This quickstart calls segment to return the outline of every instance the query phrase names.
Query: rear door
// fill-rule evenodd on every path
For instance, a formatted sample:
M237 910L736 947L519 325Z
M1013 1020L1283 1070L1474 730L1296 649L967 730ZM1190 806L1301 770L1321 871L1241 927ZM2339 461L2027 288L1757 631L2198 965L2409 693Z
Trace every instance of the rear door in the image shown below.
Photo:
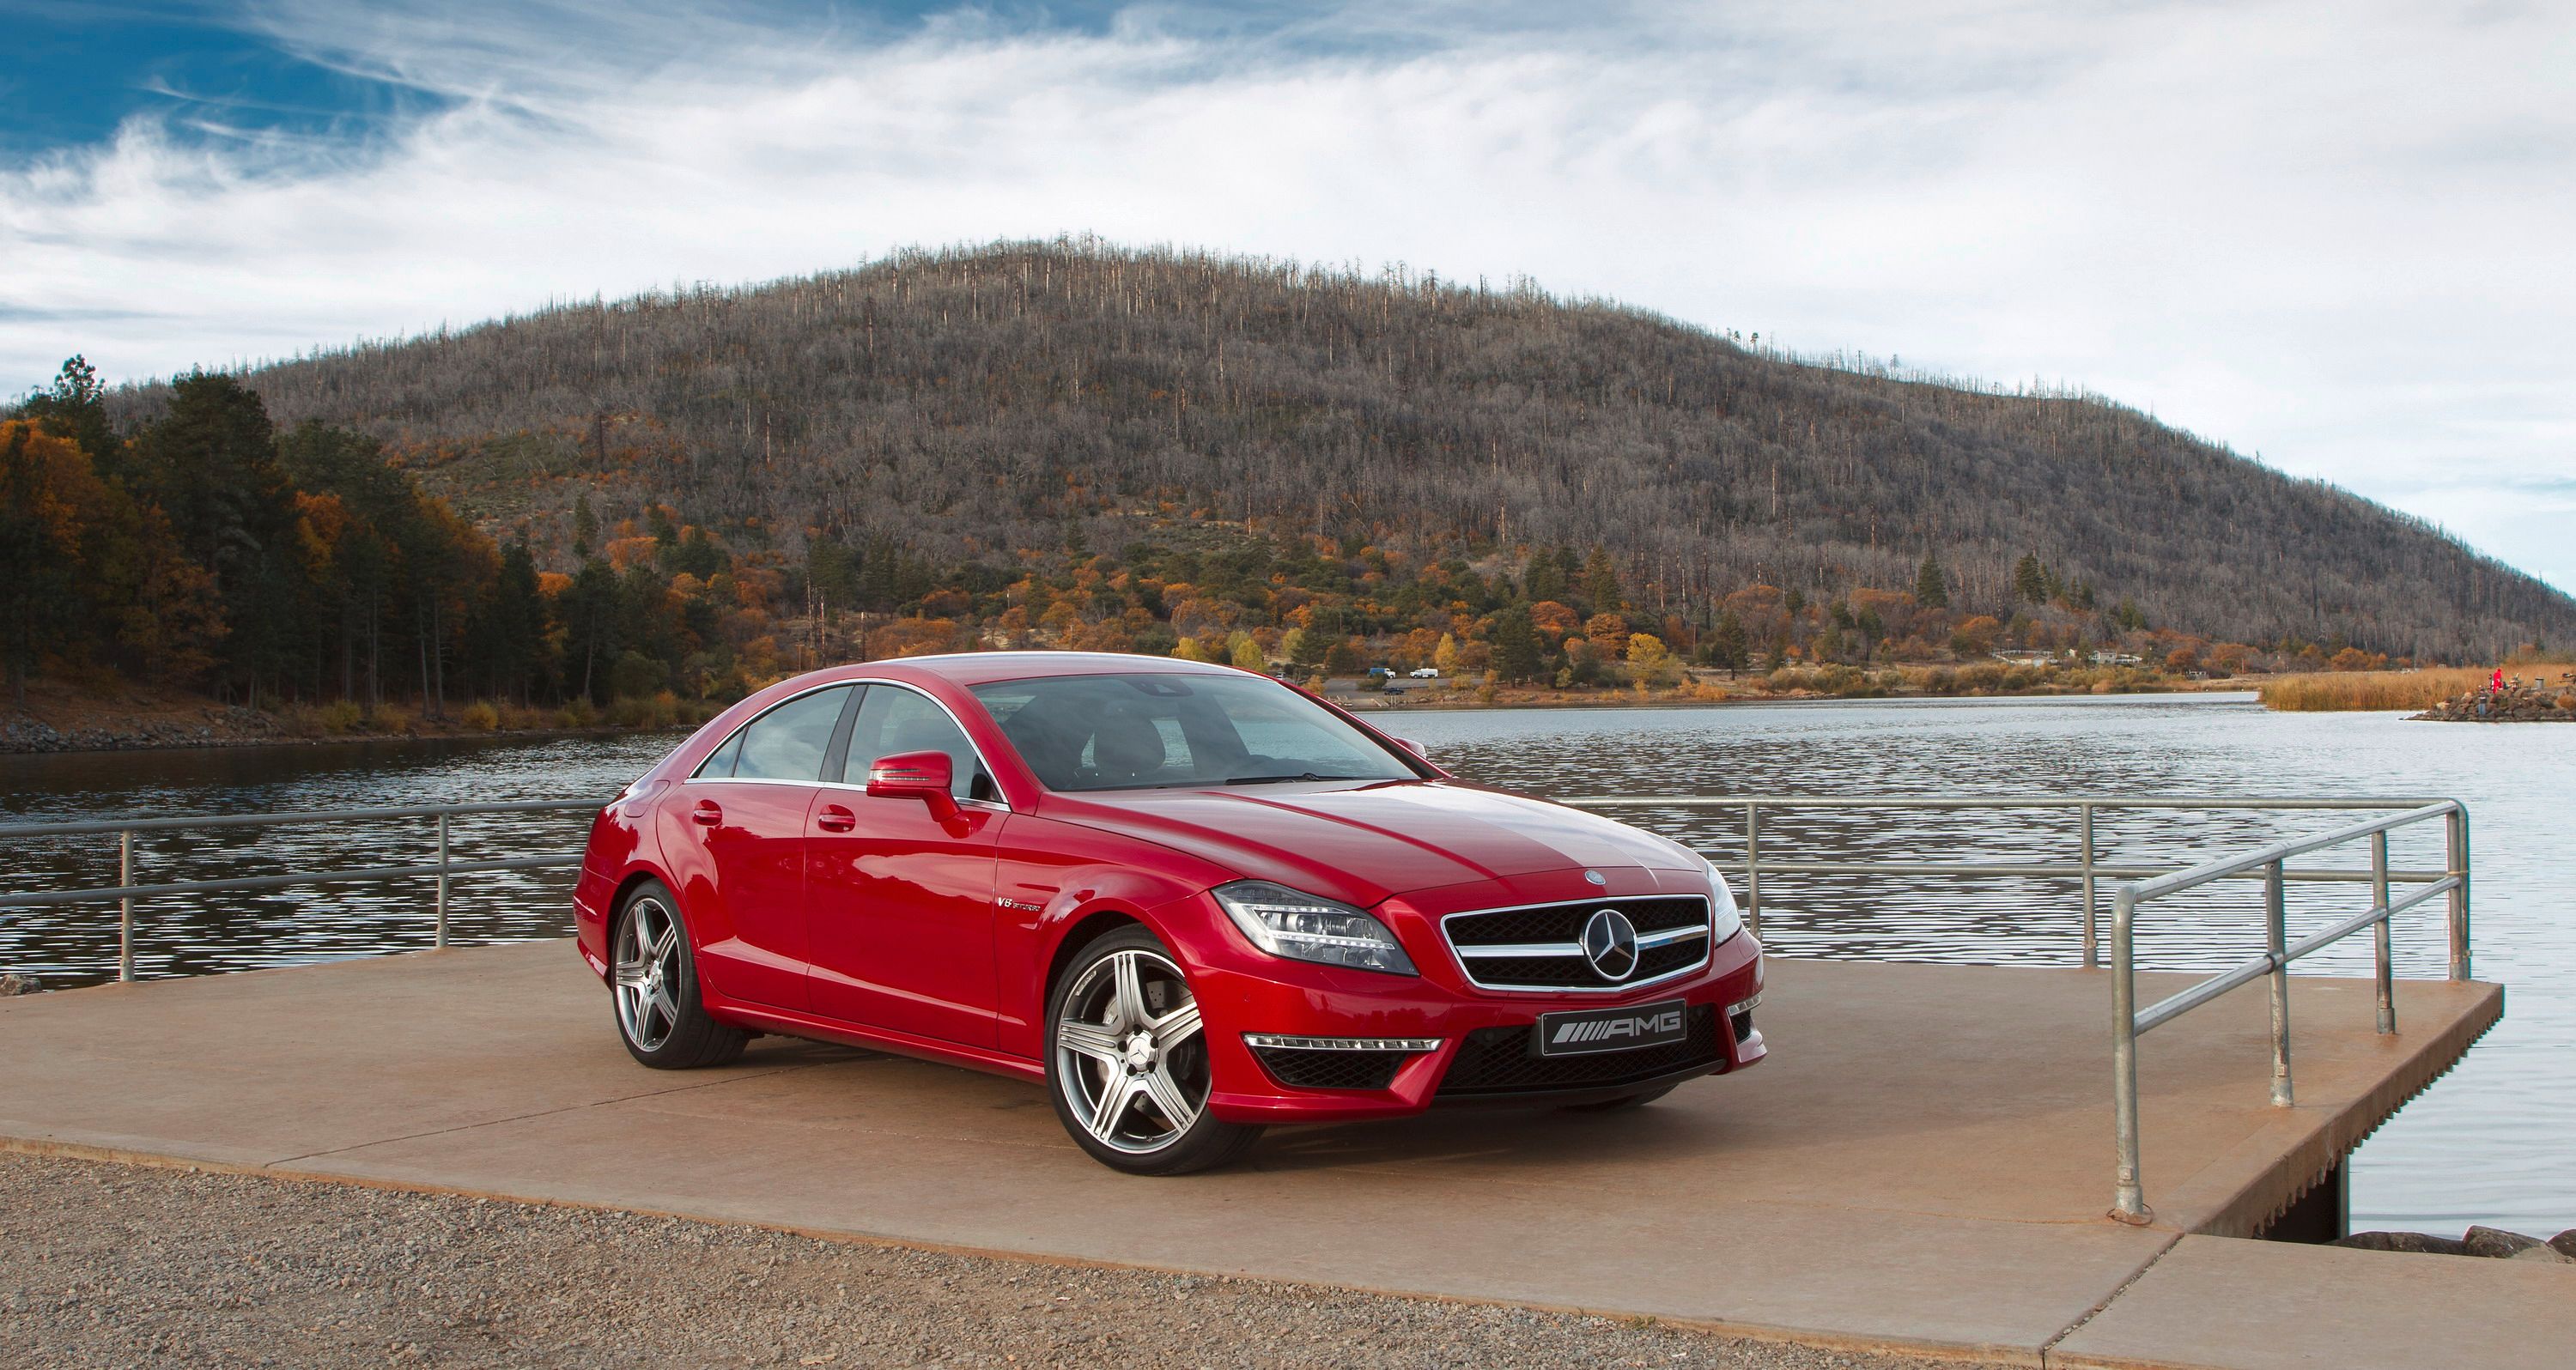
M809 822L806 889L811 931L813 1008L824 1015L921 1037L981 1047L996 1045L994 881L997 842L1010 811L1000 803L971 741L941 705L911 688L879 682L869 685L848 738L840 784L825 786ZM951 757L958 811L944 821L916 798L869 798L863 791L869 764L879 756L937 750Z
M857 690L838 684L796 696L756 717L713 753L660 810L665 816L665 850L679 857L671 862L684 887L679 892L699 939L698 965L712 987L725 996L786 1008L807 1009L810 950L805 899L806 829L826 760Z

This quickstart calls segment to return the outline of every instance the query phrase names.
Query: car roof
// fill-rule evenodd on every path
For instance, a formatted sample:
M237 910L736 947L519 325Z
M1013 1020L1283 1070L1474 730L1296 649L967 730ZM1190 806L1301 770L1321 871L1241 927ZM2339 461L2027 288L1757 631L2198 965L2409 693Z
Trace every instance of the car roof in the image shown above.
M1041 676L1131 674L1244 674L1231 667L1165 657L1117 653L1050 651L993 651L885 659L842 668L848 675L880 674L897 679L913 672L964 687Z

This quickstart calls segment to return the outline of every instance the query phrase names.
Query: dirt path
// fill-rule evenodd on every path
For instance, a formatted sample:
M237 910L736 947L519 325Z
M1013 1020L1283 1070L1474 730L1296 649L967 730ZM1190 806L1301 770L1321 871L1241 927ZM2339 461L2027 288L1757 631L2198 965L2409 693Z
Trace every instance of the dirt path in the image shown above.
M1503 1366L1744 1367L1748 1370L1914 1370L1920 1363L1713 1337L1646 1323L1368 1295L1301 1286L1043 1264L816 1240L751 1228L243 1176L0 1154L0 1364L39 1366L235 1365L866 1366Z

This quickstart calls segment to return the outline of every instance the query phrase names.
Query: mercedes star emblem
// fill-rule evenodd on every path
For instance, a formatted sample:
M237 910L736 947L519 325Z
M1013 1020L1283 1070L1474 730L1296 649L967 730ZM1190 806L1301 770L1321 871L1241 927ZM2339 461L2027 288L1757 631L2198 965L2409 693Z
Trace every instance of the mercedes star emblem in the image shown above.
M1624 980L1636 970L1639 957L1636 931L1628 918L1616 909L1604 908L1596 911L1584 926L1580 945L1587 961L1603 979L1615 982Z

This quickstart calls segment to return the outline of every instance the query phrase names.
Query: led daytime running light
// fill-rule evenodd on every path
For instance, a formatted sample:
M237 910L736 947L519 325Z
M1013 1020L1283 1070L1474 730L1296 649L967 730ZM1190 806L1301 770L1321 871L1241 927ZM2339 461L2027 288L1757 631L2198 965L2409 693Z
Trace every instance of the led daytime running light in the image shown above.
M1436 1038L1342 1038L1246 1033L1243 1040L1253 1047L1271 1049L1338 1051L1422 1053L1439 1050L1445 1039Z

